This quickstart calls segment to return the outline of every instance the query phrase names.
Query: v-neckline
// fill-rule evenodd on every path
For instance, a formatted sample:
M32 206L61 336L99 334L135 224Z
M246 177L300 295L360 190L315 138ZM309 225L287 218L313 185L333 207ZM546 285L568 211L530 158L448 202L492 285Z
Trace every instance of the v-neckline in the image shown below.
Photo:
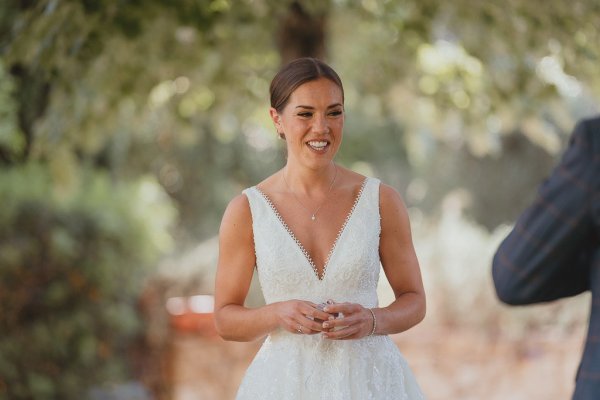
M320 275L315 262L300 240L296 236L289 226L285 221L269 197L260 189L256 186L253 188L261 195L283 227L287 232L289 236L296 244L306 260L312 268L315 275L319 281L323 281L331 259L342 235L346 228L363 194L368 178L365 178L361 185L359 192L356 197L351 208L348 213L327 255L321 274Z

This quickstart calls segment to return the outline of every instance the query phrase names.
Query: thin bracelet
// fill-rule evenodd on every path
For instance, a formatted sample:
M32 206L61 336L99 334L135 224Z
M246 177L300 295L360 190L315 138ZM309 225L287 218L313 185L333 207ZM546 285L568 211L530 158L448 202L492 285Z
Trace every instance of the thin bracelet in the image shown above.
M372 330L368 336L371 336L375 334L376 326L377 326L376 319L375 315L372 309L370 308L367 309L371 312L371 313L373 320L373 326Z

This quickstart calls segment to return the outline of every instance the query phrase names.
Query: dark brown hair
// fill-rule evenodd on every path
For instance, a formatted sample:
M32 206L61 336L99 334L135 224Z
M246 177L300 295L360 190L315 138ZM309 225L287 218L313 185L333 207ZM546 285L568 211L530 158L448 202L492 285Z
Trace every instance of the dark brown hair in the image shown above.
M328 65L319 59L306 57L297 59L283 66L270 83L270 98L271 106L279 112L283 110L287 104L291 95L297 87L307 82L316 80L320 78L324 78L328 79L337 85L340 89L342 93L342 101L345 97L341 80L336 72Z

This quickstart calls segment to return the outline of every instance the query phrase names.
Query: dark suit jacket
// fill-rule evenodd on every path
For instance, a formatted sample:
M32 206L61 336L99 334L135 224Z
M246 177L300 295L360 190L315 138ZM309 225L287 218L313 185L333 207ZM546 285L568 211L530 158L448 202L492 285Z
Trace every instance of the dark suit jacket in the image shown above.
M579 122L576 127L561 161L549 177L541 186L535 201L519 218L514 228L500 246L494 257L492 271L497 294L501 301L514 305L521 305L549 301L578 294L590 290L592 294L592 304L587 341L576 379L576 386L573 399L582 400L600 400L600 117Z

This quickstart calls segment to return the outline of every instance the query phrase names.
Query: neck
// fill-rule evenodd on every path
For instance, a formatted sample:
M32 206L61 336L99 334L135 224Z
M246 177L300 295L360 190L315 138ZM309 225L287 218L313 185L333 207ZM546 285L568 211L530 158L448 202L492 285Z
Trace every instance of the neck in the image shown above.
M290 189L297 193L304 193L309 196L312 193L320 193L329 191L337 173L337 166L332 162L326 166L318 169L300 168L292 166L288 163L281 171Z

